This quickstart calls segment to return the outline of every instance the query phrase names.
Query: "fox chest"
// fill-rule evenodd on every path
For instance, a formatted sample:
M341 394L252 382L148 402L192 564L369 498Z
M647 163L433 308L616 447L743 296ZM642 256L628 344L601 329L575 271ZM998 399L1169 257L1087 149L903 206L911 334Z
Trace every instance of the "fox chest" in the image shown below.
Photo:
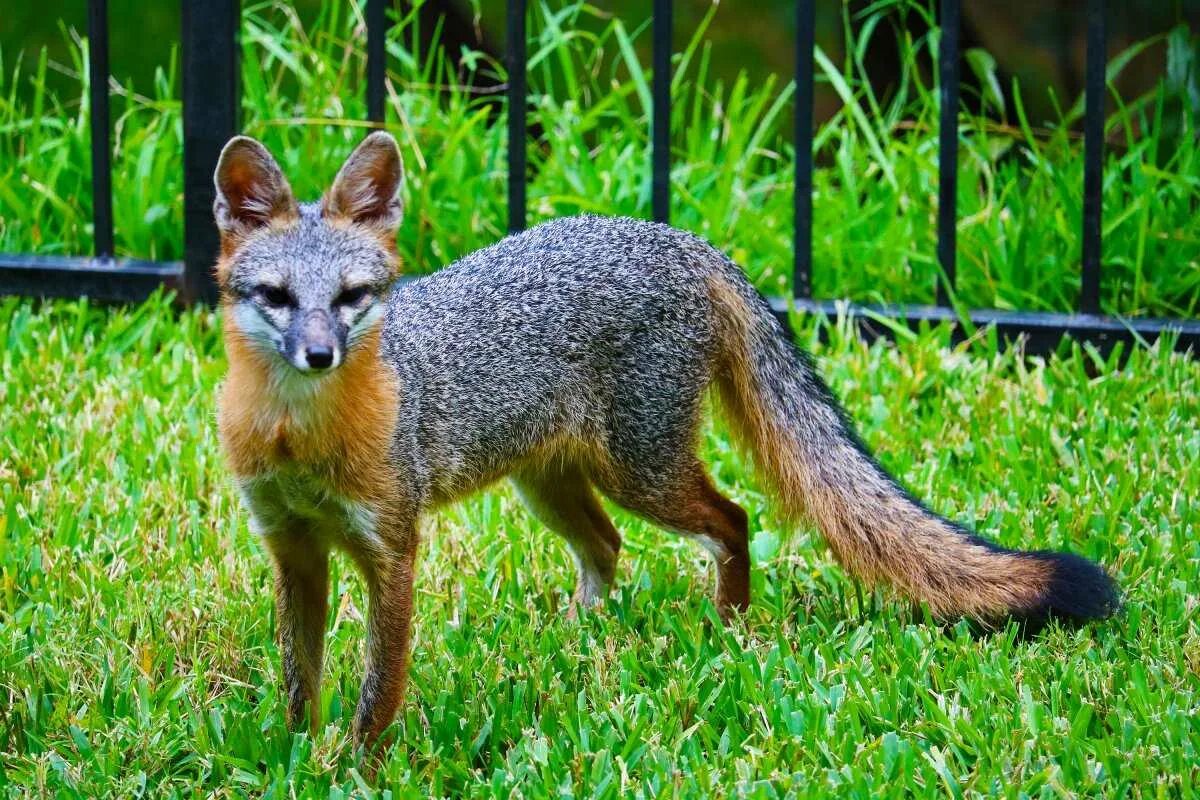
M306 494L350 498L382 498L393 492L396 475L389 461L398 411L398 390L395 376L375 358L353 353L332 375L317 382L298 384L280 378L242 353L236 336L227 345L230 349L230 370L219 397L218 429L226 462L240 481L271 487L271 494L299 498Z
M351 550L372 549L379 544L378 513L368 502L343 495L325 479L301 469L283 469L238 481L244 503L250 513L252 531L265 538L314 538L328 545Z

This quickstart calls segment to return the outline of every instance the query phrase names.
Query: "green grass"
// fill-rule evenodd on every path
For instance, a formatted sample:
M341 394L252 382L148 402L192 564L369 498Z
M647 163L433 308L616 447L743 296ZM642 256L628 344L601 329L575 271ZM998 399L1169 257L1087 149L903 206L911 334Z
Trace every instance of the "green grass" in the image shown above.
M821 367L886 465L938 508L1013 546L1069 548L1108 564L1128 594L1124 616L1077 632L1057 628L1029 643L1016 643L1012 630L977 640L962 626L940 630L892 599L859 595L813 531L781 528L744 462L715 429L702 446L720 486L752 512L755 603L745 623L722 631L707 596L712 580L700 549L618 513L627 541L616 590L605 608L575 624L562 617L573 577L565 547L527 516L505 485L428 521L418 584L412 683L382 780L399 795L594 796L744 793L758 797L903 794L1179 796L1195 791L1200 655L1196 618L1200 364L1164 350L1135 350L1123 370L1080 348L1048 362L999 353L985 343L951 349L941 331L871 348L837 330L819 351ZM247 526L220 458L214 428L214 389L224 369L216 315L199 310L179 314L158 300L127 310L9 300L0 303L0 685L2 781L8 793L88 796L364 793L347 737L362 666L363 588L346 559L336 561L323 711L328 723L315 740L284 729L268 562Z
M885 0L854 22L857 38L844 64L817 54L818 77L839 92L845 107L817 131L814 257L816 295L866 300L931 301L938 274L935 256L937 90L921 67L936 51L936 38L892 33L898 15L930 14L924 2ZM530 16L530 126L539 136L529 143L531 221L583 211L649 215L649 71L637 58L634 43L649 34L647 20L611 20L582 2L535 4ZM1078 98L1055 98L1063 109L1057 120L1028 119L1015 86L1016 103L986 99L992 120L965 113L962 119L959 208L960 298L967 306L1071 310L1078 298L1082 169ZM1182 27L1169 34L1160 90L1141 98L1109 97L1107 176L1104 186L1104 308L1115 313L1195 316L1200 310L1200 237L1195 221L1200 204L1200 39ZM784 79L753 84L744 75L726 84L711 76L705 23L689 37L674 63L672 219L731 253L769 294L788 293L792 258L792 149L785 135L793 88ZM420 50L416 16L398 18L389 38L388 125L402 143L409 172L409 219L399 243L410 272L426 272L501 236L506 228L504 103L469 89L477 73L504 71L481 54ZM316 198L363 131L365 57L361 16L350 4L332 3L306 25L282 2L246 2L243 15L243 128L272 147L301 197ZM91 201L85 47L80 40L68 65L0 53L0 251L89 253ZM151 87L120 86L113 96L116 244L121 253L146 258L180 258L182 248L181 130L177 63L164 64ZM896 90L882 97L864 79L860 59L870 37L896 36L906 61ZM44 75L53 68L78 75L78 93L66 97L46 89ZM1115 76L1153 41L1114 55L1109 72ZM984 53L968 60L988 75Z
M617 587L606 607L575 624L562 618L573 575L564 546L527 516L504 485L428 521L419 581L412 683L380 785L398 796L961 796L1187 796L1195 791L1200 721L1200 635L1197 631L1200 363L1162 347L1104 357L1073 345L1048 362L999 351L988 334L954 348L942 328L867 347L836 325L821 345L813 321L798 321L799 339L816 349L821 368L884 463L933 506L1009 546L1070 549L1106 563L1127 593L1126 613L1110 622L1018 643L1013 630L974 639L964 625L942 629L888 596L865 594L837 567L815 531L782 529L747 465L718 425L702 444L720 487L751 512L754 605L745 622L727 631L715 623L707 558L682 541L618 512L626 540ZM0 789L10 796L368 796L347 738L362 666L363 587L345 559L336 564L322 713L328 723L314 739L285 732L268 563L240 510L215 442L214 393L224 369L217 314L154 300L129 308L0 299ZM913 68L892 97L874 97L854 59L820 63L821 76L843 92L846 108L818 132L816 282L819 295L909 301L933 297L936 90ZM538 7L531 16L532 218L589 210L646 215L649 206L646 73L632 54L645 25L606 20L588 5ZM1070 309L1078 286L1079 143L1070 130L1079 108L1064 99L1061 119L1043 124L1005 107L998 123L967 116L962 125L960 288L967 305ZM1196 82L1195 37L1174 31L1165 84L1148 98L1110 98L1104 306L1119 313L1195 314L1200 303L1200 150L1188 97ZM768 293L788 290L792 153L782 136L791 87L712 80L702 29L677 58L673 219L729 251ZM440 51L417 53L412 19L401 19L391 38L389 125L404 147L410 179L400 245L411 272L426 272L504 233L504 118L468 89L470 71L502 68L468 53L462 75ZM277 3L244 3L244 124L278 154L299 194L316 196L363 130L361 31L356 11L338 2L305 27ZM0 250L79 253L91 248L84 44L67 66L0 53ZM117 242L120 252L154 259L181 255L180 125L175 65L164 65L155 86L114 96ZM41 89L50 68L80 73L79 94L64 98ZM924 9L881 1L862 37L887 35L887 15ZM933 39L900 42L914 61Z

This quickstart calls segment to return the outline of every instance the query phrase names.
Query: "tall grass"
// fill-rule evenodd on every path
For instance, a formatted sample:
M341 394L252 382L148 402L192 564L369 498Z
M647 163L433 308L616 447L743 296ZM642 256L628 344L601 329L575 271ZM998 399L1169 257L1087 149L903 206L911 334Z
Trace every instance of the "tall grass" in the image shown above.
M937 91L925 75L936 50L937 31L913 38L899 22L906 15L932 15L928 3L892 0L875 4L859 19L843 18L850 45L841 64L817 50L818 77L838 92L843 107L816 132L814 283L818 296L899 301L931 301L938 270L935 258ZM1066 97L1058 120L1027 120L1015 86L1013 107L1005 108L985 53L967 56L992 89L979 102L990 115L964 114L960 127L960 295L966 305L1065 310L1073 307L1079 284L1082 147L1074 131L1082 101ZM649 215L649 74L633 45L647 34L647 21L610 19L588 3L536 3L531 13L529 139L531 221L578 212ZM711 13L676 56L673 83L673 223L705 235L742 263L765 292L790 292L793 149L784 134L794 88L785 78L754 85L744 75L727 82L712 77L705 32ZM1103 304L1111 312L1194 315L1200 303L1200 150L1196 121L1197 39L1184 29L1171 32L1163 84L1150 97L1109 98ZM483 71L503 78L503 66L479 52L451 53L436 45L422 49L416 12L400 15L389 33L388 125L402 142L409 172L408 217L399 238L410 272L427 272L504 234L505 141L502 99L474 88ZM315 198L364 128L365 36L360 7L326 3L316 19L302 22L287 4L272 0L243 7L243 118L245 131L264 140L280 159L299 194ZM0 250L83 254L91 249L86 43L67 30L74 43L70 65L0 58ZM145 258L179 258L181 251L181 128L175 59L160 69L148 95L122 84L114 87L114 208L118 251ZM863 56L872 37L896 36L903 56L895 90L880 97L864 77ZM65 98L44 88L51 67L78 75L78 93ZM1144 43L1112 59L1111 77L1146 47Z

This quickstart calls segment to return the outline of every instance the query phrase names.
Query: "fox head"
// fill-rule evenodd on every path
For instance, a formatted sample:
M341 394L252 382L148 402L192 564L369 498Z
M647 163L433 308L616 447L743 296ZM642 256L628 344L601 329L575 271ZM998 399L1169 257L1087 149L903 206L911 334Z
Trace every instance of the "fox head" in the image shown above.
M234 137L224 146L215 172L216 196L214 214L221 237L221 255L216 269L226 315L226 326L253 348L285 368L316 376L337 368L383 315L382 299L398 272L394 235L403 214L399 192L403 178L402 160L394 138L379 130L366 137L345 162L328 191L318 203L298 204L275 159L260 142L245 136Z

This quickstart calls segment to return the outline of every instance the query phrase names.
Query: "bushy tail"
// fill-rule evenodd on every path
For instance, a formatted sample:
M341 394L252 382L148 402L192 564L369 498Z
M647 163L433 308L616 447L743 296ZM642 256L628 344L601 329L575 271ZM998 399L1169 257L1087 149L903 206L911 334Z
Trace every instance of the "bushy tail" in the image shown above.
M1120 604L1116 586L1101 567L1068 553L1012 551L988 542L925 508L883 470L862 444L805 353L792 345L767 305L733 265L711 279L709 289L718 317L723 352L719 388L734 430L749 447L789 516L811 518L820 527L836 557L852 574L869 583L885 582L913 600L923 602L940 618L968 617L989 624L1013 616L1036 628L1052 616L1075 622L1110 616Z

